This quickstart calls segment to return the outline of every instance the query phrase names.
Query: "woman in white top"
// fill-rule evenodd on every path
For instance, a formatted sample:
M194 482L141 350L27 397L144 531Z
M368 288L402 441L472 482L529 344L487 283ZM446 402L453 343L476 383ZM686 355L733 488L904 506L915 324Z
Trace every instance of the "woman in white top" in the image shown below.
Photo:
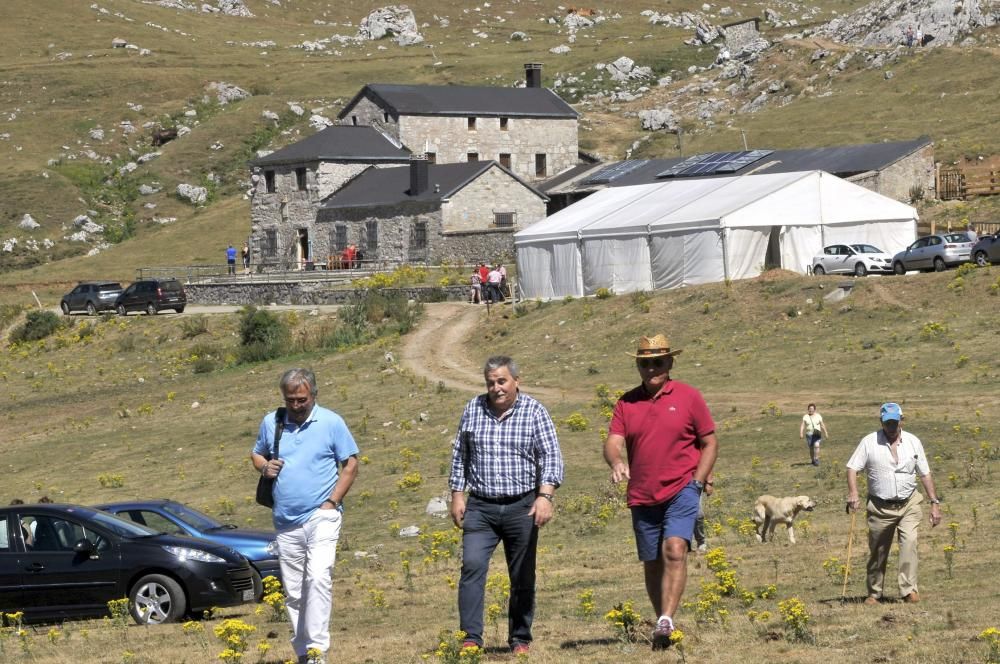
M821 415L816 410L816 404L810 403L807 408L807 412L803 417L800 426L800 439L805 439L810 452L811 462L813 466L819 466L819 452L820 444L823 439L829 436Z

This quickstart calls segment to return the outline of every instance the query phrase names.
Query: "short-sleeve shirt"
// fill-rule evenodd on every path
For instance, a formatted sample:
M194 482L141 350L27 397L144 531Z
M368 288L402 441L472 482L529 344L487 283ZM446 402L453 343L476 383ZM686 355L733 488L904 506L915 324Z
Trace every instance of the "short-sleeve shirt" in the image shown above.
M630 507L661 504L679 493L692 479L701 456L699 440L715 431L714 421L701 393L690 385L671 379L655 396L650 396L642 385L623 395L616 404L609 429L610 433L625 437L630 476L627 492L627 502Z
M274 502L273 515L274 527L280 531L305 523L313 513L330 495L339 478L339 465L360 452L342 417L318 404L300 426L286 419L285 426L279 445L279 457L284 464L276 479L273 491ZM263 418L253 452L268 457L273 448L275 416L273 412Z
M846 464L847 468L866 473L869 494L885 500L906 500L916 488L917 476L923 477L931 472L922 443L918 437L905 431L901 431L901 439L897 447L897 462L893 461L889 443L883 431L879 429L863 438Z
M227 257L227 261L235 261L237 254L237 250L233 247L228 247L226 253Z
M808 435L816 432L820 432L823 421L822 417L818 412L810 416L808 413L803 416L803 421L805 428L805 434Z

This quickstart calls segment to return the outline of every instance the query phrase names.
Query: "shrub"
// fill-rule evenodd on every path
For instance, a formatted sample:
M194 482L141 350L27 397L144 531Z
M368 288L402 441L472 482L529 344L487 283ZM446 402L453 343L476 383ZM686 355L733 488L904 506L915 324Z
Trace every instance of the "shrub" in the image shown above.
M18 343L43 339L55 333L62 325L60 318L55 312L36 310L28 312L26 322L15 328L10 335L11 342Z
M269 312L252 306L247 306L242 309L240 327L241 346L239 358L242 363L248 363L264 361L280 357L288 347L290 336L288 328L280 318Z
M607 299L613 296L614 294L612 290L607 288L597 288L595 295L597 299Z
M206 316L202 315L197 315L182 319L181 324L183 338L190 339L208 332L208 320Z

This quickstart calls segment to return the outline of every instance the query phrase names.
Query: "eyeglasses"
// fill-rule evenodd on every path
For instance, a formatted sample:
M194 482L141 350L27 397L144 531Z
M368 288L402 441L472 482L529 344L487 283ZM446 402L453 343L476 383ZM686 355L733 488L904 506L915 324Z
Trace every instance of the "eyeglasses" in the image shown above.
M303 405L307 403L313 397L303 397L299 398L289 397L284 397L284 403L292 405Z
M641 368L657 368L657 369L665 367L667 363L667 357L656 357L654 358L641 358L637 359L637 365Z

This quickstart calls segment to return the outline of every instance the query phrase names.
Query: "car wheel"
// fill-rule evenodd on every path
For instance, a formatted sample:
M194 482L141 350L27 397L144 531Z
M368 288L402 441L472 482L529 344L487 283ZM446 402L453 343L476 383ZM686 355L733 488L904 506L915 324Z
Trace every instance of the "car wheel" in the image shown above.
M98 312L93 302L88 302L86 306L86 311L89 316L96 316Z
M816 265L813 269L813 274L819 276L823 276L825 273L825 269L820 265Z
M184 306L180 306L175 308L176 313L180 314L184 312L185 308Z
M860 262L855 265L854 274L859 277L867 276L867 269L863 263Z
M251 572L256 602L260 602L264 593L262 579L258 571L251 566Z
M934 271L939 272L945 271L946 267L945 263L942 258L936 256L933 262L933 267Z
M126 308L123 304L119 304L117 305L116 306L116 310L119 315L123 316L127 316L128 313Z
M158 574L151 574L141 578L131 589L129 595L130 612L137 623L143 625L167 623L177 621L183 616L186 609L186 598L180 585L173 579L167 576Z
M986 252L981 250L975 253L974 259L976 264L981 267L985 267L989 265L988 257Z
M893 266L893 272L897 275L905 275L906 269L901 261L896 261Z
M65 315L69 315L70 313L70 308L67 302L63 301L60 306L63 314Z
M149 302L147 305L145 310L148 315L157 315L157 310L156 306L153 302Z

